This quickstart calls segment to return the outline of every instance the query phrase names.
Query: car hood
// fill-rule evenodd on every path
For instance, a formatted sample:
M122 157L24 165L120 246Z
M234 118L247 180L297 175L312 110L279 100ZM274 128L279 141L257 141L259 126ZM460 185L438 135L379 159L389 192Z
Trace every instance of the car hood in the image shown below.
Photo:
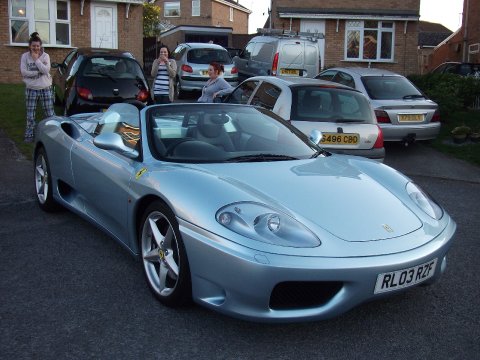
M296 161L282 161L263 163L216 164L194 165L189 169L209 173L224 183L216 188L223 192L235 192L236 201L257 201L289 214L311 228L319 227L341 239L351 242L361 242L394 238L413 232L422 227L422 223L416 214L405 204L407 199L401 199L403 195L408 198L404 188L408 179L389 167L377 162L345 156L331 156L314 160ZM216 194L226 200L225 194ZM237 197L243 193L244 198Z

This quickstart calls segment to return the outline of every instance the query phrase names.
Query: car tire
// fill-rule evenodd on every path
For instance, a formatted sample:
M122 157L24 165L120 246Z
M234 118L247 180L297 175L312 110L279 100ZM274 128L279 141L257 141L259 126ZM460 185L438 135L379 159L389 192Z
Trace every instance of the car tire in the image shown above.
M180 234L178 223L173 213L169 207L158 199L148 206L142 218L139 231L139 244L142 260L143 270L149 287L160 302L169 307L177 307L190 303L192 298L190 273L188 261L184 244Z
M175 98L178 99L183 99L184 95L184 91L181 88L181 84L179 78L177 78L175 84Z
M36 197L39 207L43 210L47 212L51 212L58 211L61 207L53 198L53 190L52 186L51 175L48 158L44 149L45 148L40 148L35 152L34 161L34 179L35 185Z

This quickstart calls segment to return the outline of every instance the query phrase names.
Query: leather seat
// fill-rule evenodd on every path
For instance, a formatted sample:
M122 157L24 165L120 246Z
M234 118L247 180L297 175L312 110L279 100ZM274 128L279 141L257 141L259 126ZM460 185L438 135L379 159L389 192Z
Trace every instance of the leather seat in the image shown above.
M210 114L206 114L198 120L197 126L192 136L193 137L198 140L203 141L221 148L226 151L235 151L235 148L233 144L232 140L224 128L224 124L228 122L228 117L224 115Z

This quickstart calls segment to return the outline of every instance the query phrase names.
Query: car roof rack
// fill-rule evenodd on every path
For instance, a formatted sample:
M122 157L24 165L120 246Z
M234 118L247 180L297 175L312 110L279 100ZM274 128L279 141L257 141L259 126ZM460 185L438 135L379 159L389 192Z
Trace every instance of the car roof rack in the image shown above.
M319 39L324 39L324 34L317 32L309 32L311 31L304 32L288 30L279 29L257 28L257 33L263 35L268 35L280 37L291 38L296 37L309 39L313 41L317 41Z

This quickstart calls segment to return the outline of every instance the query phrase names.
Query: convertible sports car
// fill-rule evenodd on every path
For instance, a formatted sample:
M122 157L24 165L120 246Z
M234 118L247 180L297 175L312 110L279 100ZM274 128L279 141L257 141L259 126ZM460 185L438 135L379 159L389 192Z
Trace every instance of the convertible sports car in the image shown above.
M37 128L34 158L34 178L38 203L47 212L62 206L76 212L108 233L141 259L147 282L156 297L167 306L179 306L190 300L214 310L243 319L271 322L287 322L326 319L340 314L363 302L394 294L417 285L434 283L445 270L447 254L457 225L440 206L407 177L381 163L361 157L330 154L317 146L322 136L316 129L308 137L268 110L243 105L221 104L177 104L148 106L140 111L131 104L114 104L105 112L46 118Z

